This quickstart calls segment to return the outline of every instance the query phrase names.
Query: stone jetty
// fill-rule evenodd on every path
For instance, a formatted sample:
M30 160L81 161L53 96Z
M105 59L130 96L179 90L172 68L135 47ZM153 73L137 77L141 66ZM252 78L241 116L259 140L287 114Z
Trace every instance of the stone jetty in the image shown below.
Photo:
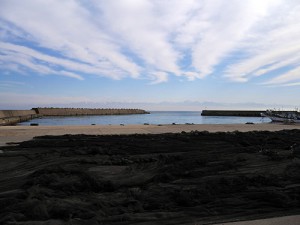
M54 108L33 108L30 110L0 110L0 126L7 125L12 125L35 118L45 116L74 116L95 115L119 115L142 114L146 114L150 113L141 109L118 109L90 108Z
M0 126L5 125L12 125L25 121L35 118L39 116L36 112L35 110L0 110Z
M115 109L95 108L45 108L33 108L33 110L35 110L37 114L44 116L72 116L93 115L124 115L129 114L127 115L134 114L146 114L150 113L146 111L141 109Z
M201 114L203 116L233 116L250 117L261 117L261 113L263 113L266 111L252 110L203 110Z

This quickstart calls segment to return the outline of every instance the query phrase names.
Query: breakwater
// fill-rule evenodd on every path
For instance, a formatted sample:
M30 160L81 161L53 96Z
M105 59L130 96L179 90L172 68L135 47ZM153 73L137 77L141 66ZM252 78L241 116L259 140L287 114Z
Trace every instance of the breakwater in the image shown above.
M0 126L3 125L12 125L25 121L38 117L38 116L35 110L0 110Z
M96 109L84 108L33 108L37 114L44 116L73 116L94 115L120 115L141 114L148 114L148 112L144 110L140 109L100 109L94 108Z
M267 111L257 110L203 110L201 114L203 116L229 116L248 117L262 117L261 114L261 113L265 113ZM290 112L296 113L296 111L288 111L282 110L284 111L277 111L275 110L272 112L277 113L292 113Z
M261 117L261 113L263 113L266 111L252 110L203 110L201 114L203 116L231 116L248 117Z
M30 120L38 117L47 116L73 116L96 115L119 115L142 114L146 114L150 113L141 109L99 109L79 108L34 108L30 110L0 110L0 126L7 125L14 125L21 122Z

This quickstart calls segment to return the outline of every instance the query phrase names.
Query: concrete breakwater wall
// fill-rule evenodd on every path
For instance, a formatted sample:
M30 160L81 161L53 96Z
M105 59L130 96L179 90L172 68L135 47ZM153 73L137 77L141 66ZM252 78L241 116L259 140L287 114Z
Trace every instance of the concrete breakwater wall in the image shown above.
M32 110L0 110L0 126L3 125L12 125L38 117L36 111Z
M21 122L30 120L34 118L45 116L72 116L95 115L115 115L138 114L149 114L145 110L137 109L98 109L78 108L34 108L31 110L0 110L0 126L7 125L14 125Z
M261 113L265 113L267 111L253 110L203 110L201 114L203 116L230 116L249 117L262 117L261 114ZM280 111L276 110L272 110L272 112L276 114L289 113L297 113L297 111L281 110Z
M37 114L35 110L0 110L0 118L2 118L17 117L22 116L35 115Z
M265 111L247 110L203 110L201 114L203 116L233 116L250 117L261 117L261 113L264 113Z
M136 114L147 114L149 113L144 110L138 109L99 109L79 108L33 108L33 110L35 110L37 114L44 116L70 116L91 115L117 115Z

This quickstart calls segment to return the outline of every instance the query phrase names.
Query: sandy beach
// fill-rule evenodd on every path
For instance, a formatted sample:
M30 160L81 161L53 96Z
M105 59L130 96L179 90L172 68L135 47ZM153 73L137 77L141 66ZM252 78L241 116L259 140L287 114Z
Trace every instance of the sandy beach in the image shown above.
M247 221L242 221L226 223L220 223L215 225L296 225L300 223L300 215L294 215L292 216L287 216L279 217L264 219L255 220Z
M0 204L2 208L0 223L5 224L39 225L52 224L92 224L96 225L105 224L207 224L250 225L255 224L272 225L299 224L299 171L300 165L298 152L300 132L298 125L267 124L232 124L230 125L176 125L72 126L12 126L0 127L1 152L0 157Z
M98 135L121 134L153 134L168 133L189 132L195 130L199 131L218 132L227 132L238 131L242 132L255 131L277 131L287 129L287 130L294 129L300 129L300 125L287 125L281 124L268 123L264 124L212 124L182 125L123 125L125 126L117 125L71 126L0 126L0 146L3 146L10 142L17 142L29 140L36 136L51 135L77 134Z

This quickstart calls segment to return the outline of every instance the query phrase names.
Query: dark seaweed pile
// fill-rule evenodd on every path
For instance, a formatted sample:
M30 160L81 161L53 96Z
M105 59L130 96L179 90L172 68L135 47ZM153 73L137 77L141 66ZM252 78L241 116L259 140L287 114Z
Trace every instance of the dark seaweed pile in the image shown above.
M300 129L276 132L250 132L212 133L195 131L188 133L149 135L135 135L93 136L82 135L42 136L15 146L1 148L0 161L1 165L0 190L0 224L205 224L239 218L244 219L293 214L299 214L300 198Z

